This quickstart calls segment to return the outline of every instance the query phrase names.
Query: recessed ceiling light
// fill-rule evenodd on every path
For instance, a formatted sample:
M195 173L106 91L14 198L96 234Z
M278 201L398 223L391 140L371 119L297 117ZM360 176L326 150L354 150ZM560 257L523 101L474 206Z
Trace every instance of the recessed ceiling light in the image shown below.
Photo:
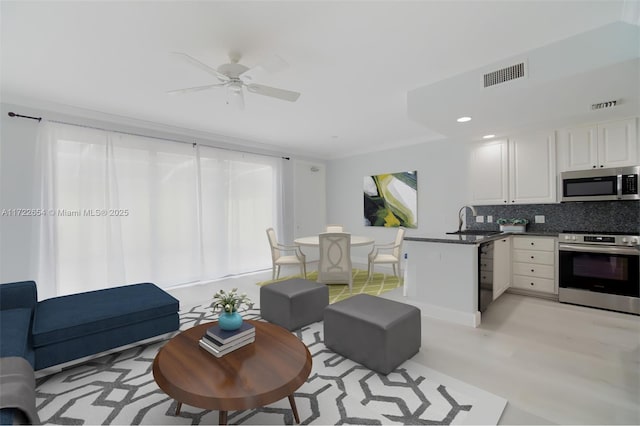
M483 139L490 139L495 137L495 135L493 134L487 134L489 135L485 135L484 134Z
M457 122L467 122L471 120L471 117L463 116L465 117L461 117L457 119Z

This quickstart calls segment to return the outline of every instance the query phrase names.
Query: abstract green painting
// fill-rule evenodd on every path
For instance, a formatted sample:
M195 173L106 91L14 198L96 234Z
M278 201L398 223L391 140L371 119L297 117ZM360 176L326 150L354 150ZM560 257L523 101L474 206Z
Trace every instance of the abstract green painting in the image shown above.
M364 221L366 226L402 227L417 228L417 170L408 172L392 173L364 177Z

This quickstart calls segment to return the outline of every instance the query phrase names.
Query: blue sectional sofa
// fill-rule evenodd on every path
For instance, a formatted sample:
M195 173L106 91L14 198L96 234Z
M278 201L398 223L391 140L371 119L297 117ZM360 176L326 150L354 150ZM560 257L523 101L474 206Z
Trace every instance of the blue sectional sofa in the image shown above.
M178 330L179 326L179 301L152 283L136 284L52 298L37 302L37 285L32 281L0 284L0 357L20 357L25 359L35 371L66 363ZM16 410L4 408L0 412L0 424L12 423Z
M31 340L31 327L33 316L37 302L37 295L35 282L27 281L0 285L0 357L18 356L24 358L35 368L35 359L34 352Z

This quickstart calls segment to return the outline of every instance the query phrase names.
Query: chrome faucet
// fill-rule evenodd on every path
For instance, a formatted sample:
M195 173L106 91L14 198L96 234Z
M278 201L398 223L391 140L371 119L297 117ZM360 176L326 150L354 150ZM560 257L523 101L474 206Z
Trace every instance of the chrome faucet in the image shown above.
M458 213L459 224L458 231L459 233L462 229L463 222L462 213L465 208L469 208L470 209L473 216L477 216L477 212L475 208L469 205L465 205L460 208L460 209Z

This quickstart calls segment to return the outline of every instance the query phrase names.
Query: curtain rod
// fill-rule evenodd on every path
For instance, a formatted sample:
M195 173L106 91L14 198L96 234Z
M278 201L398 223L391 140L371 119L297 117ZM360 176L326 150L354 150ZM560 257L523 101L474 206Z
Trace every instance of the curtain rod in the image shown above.
M36 120L40 122L42 119L42 117L35 117L17 114L13 112L9 112L8 115L8 116L13 118L14 117L24 118Z
M47 120L51 122L79 127L123 134L148 138L167 141L188 144L195 146L199 144L192 142L188 142L180 140L172 139L141 134L109 129L102 128L94 126L84 125L68 122L56 120ZM265 154L223 147L214 146L201 144L201 145L208 146L218 149L236 152L273 157L278 157L285 160L290 160L290 157L270 154ZM18 114L12 112L8 112L8 116L13 118L15 117L36 120L41 123L42 117L35 117Z

